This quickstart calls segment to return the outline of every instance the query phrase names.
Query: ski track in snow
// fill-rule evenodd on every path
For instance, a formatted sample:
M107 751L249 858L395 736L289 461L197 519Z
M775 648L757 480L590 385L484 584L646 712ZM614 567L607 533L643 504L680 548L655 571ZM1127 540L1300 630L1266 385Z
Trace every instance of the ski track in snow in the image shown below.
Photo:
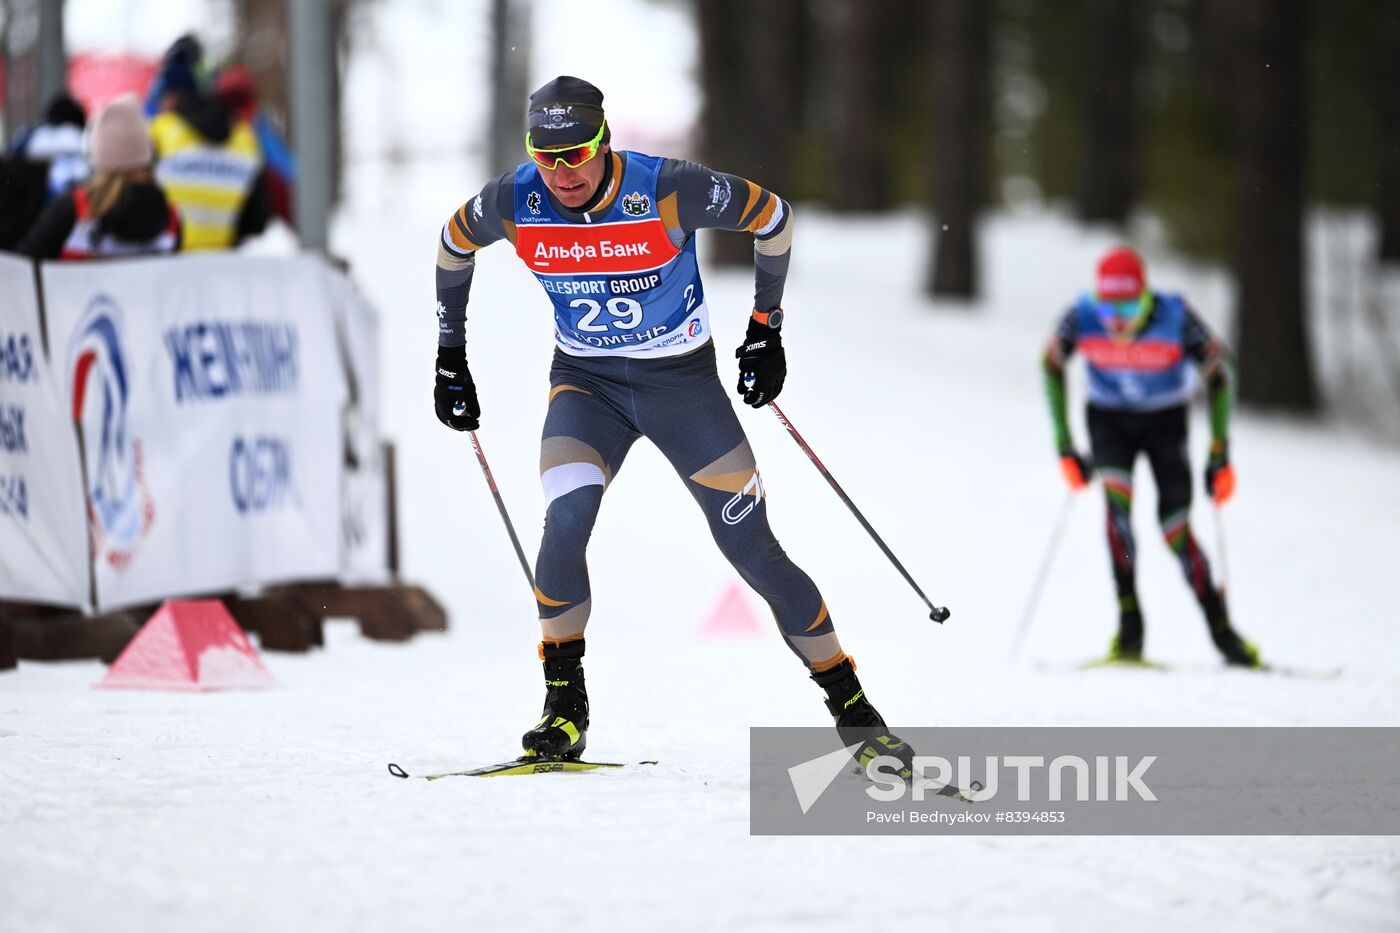
M616 761L656 755L660 766L616 773L533 779L398 781L384 769L391 759L420 772L502 757L538 700L532 673L485 663L512 650L505 640L461 631L400 646L367 644L346 624L333 624L327 651L312 657L268 657L282 689L260 693L167 696L89 691L102 669L97 663L31 664L0 683L0 718L12 734L1 747L0 917L6 930L133 929L168 930L504 928L566 896L576 903L580 929L846 929L868 917L872 897L894 899L906 917L985 929L1178 929L1190 924L1241 930L1394 929L1397 865L1393 840L1326 838L755 838L747 835L746 724L815 721L814 698L776 642L700 645L688 652L693 663L740 687L707 701L675 689L672 676L622 644L590 669L595 697L594 757ZM1202 684L1227 681L1248 695L1289 693L1278 681L1228 674L1181 678L1125 672L1048 677L985 670L950 679L948 689L1018 693L1048 718L1095 722L1099 704L1131 705L1120 717L1147 722ZM904 689L885 671L881 693L905 708L936 708L935 692ZM975 707L940 719L961 725L1011 720ZM681 737L667 727L667 713L693 726Z

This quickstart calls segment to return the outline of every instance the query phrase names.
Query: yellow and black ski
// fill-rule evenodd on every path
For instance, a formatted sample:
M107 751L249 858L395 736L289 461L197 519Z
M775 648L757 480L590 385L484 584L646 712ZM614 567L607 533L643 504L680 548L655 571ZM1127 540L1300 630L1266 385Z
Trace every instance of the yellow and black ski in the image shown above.
M1255 667L1233 666L1222 664L1169 664L1141 658L1110 657L1083 662L1066 664L1047 662L1036 663L1035 667L1039 672L1056 673L1112 669L1195 674L1237 672L1265 674L1294 679L1321 680L1331 680L1340 677L1343 672L1342 667L1300 667L1262 663Z
M420 777L429 781L458 776L486 777L531 775L538 774L594 771L629 767L628 763L592 762L575 759L555 759L532 756L523 756L517 759L467 770L423 775L411 775L398 764L390 763L387 768L393 776L401 778ZM647 760L634 763L638 765L655 765L656 760Z

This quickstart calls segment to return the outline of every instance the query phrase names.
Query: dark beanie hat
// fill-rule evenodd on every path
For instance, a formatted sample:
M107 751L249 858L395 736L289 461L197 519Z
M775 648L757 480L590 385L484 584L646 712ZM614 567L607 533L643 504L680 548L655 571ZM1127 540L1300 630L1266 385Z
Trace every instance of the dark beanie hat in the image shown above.
M86 115L81 103L66 92L60 92L53 97L48 104L45 114L45 122L56 126L72 124L82 129L86 123Z
M198 86L196 73L202 53L202 47L196 38L188 34L179 38L166 52L159 73L162 91L184 91L195 90Z
M559 148L586 143L597 135L605 120L602 92L592 84L579 78L565 75L557 77L541 87L530 96L526 122L532 145L538 148Z

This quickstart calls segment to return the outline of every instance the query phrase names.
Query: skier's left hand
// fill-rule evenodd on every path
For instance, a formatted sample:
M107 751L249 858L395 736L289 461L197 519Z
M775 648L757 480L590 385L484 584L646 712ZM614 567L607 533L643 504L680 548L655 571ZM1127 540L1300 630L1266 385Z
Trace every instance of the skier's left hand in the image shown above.
M1076 451L1073 447L1066 447L1059 452L1062 472L1066 482L1072 492L1078 492L1086 488L1095 470L1090 459Z
M743 344L734 354L739 361L739 378L736 390L742 397L744 403L755 408L761 407L776 398L783 388L786 372L786 364L779 329L768 326L751 317Z
M1217 506L1224 506L1234 494L1236 483L1235 472L1229 460L1228 447L1224 441L1214 443L1207 462L1204 475L1205 490Z

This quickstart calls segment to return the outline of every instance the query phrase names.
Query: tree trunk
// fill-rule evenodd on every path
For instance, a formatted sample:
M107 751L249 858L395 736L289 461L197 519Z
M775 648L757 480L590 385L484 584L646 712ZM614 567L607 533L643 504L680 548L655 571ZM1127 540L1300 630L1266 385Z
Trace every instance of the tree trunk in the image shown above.
M1080 104L1084 130L1079 168L1079 215L1083 221L1124 224L1133 205L1136 185L1136 154L1134 118L1136 107L1134 74L1137 57L1136 3L1119 0L1085 0L1083 12L1085 47L1082 63Z
M754 92L745 41L752 9L744 0L700 0L696 3L700 30L702 106L701 117L701 160L718 171L742 174L748 170L750 147L753 143L752 102ZM705 240L709 260L718 265L740 266L752 263L752 244L748 237L721 231L708 234Z
M926 290L935 297L975 298L979 293L977 223L985 182L989 31L988 12L982 0L939 0L934 22L933 53L935 59L934 104L933 176L931 186L934 233L934 249Z
M5 115L6 133L12 138L21 127L41 121L49 102L67 87L67 60L63 24L64 0L7 0L3 6L5 57Z
M884 0L840 0L836 22L837 33L833 38L834 63L837 70L836 98L834 102L837 113L832 149L835 154L833 204L836 209L848 211L873 211L889 208L891 201L890 185L881 150L880 116L884 109L879 95L881 69L893 66L884 60L883 31L886 10Z
M1379 215L1380 231L1379 258L1384 263L1400 263L1400 0L1383 0L1378 13L1379 49L1379 68L1377 92L1378 113L1377 128L1379 152L1378 166L1379 182Z
M331 146L332 170L332 198L334 204L343 200L345 177L345 148L343 91L346 69L351 57L353 8L359 0L334 0L332 7L332 43L331 85L332 105L330 117L332 129Z
M21 129L37 120L41 112L42 104L38 97L39 44L39 0L5 0L5 91L4 112L7 147Z
M490 124L488 131L489 148L487 173L493 175L509 171L524 159L525 114L529 92L529 7L520 0L492 0L491 9L492 41L492 94Z
M241 62L251 73L258 101L282 127L288 126L289 94L286 53L288 37L286 3L282 0L237 0L236 13L238 25L235 59Z
M1318 397L1306 330L1305 263L1302 231L1304 172L1304 0L1235 0L1231 8L1237 49L1228 94L1232 95L1239 177L1236 265L1238 288L1238 351L1241 400L1302 413L1317 409Z
M752 7L754 20L744 52L751 81L745 97L750 103L749 162L742 166L743 173L753 181L789 199L795 196L795 160L796 144L802 131L806 99L807 17L808 0L764 0Z

